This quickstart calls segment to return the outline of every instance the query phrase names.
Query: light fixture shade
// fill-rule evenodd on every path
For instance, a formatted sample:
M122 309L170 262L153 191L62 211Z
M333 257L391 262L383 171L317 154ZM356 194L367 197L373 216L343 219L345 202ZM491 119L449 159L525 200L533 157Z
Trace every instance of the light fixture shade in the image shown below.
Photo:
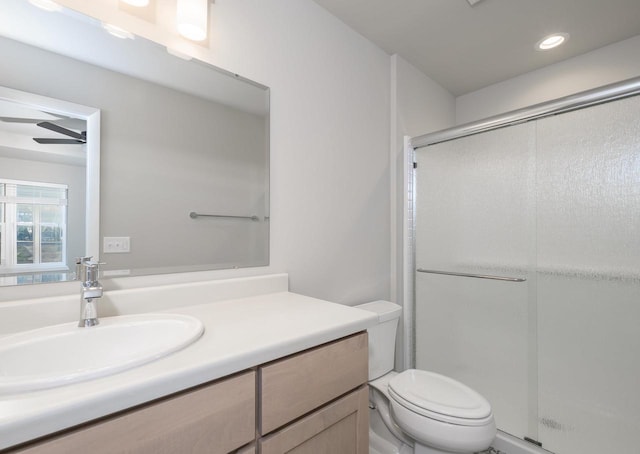
M178 32L183 36L188 39L196 41L202 41L207 38L208 16L208 4L209 0L177 0L177 8L176 15Z

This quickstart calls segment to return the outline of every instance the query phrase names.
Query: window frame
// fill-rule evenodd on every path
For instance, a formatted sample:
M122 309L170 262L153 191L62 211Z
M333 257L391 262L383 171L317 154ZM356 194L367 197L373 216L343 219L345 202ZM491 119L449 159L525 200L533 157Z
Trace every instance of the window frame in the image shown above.
M0 178L0 184L4 185L5 189L4 193L0 193L0 210L4 215L0 220L4 219L4 222L0 222L0 272L5 274L12 273L27 273L53 271L68 271L67 260L68 186L64 184L19 180ZM41 236L42 228L50 223L41 223L41 212L40 207L45 205L63 207L61 230L62 256L61 261L55 262L42 262L42 244ZM34 262L19 264L17 257L18 249L17 245L18 241L17 234L19 225L33 225L33 252ZM64 198L18 197L17 192L17 186L27 186L59 189L64 191ZM32 223L18 222L17 211L20 204L29 204L34 206Z

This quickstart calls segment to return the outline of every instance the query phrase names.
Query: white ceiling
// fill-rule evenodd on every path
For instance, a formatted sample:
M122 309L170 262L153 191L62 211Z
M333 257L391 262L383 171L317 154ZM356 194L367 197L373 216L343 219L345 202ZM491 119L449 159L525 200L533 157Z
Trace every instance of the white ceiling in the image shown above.
M470 7L468 0L314 0L320 5L390 54L398 54L455 95L460 95L545 66L640 34L640 0L483 0ZM570 33L570 39L565 45L547 52L535 51L534 46L542 37L555 32Z

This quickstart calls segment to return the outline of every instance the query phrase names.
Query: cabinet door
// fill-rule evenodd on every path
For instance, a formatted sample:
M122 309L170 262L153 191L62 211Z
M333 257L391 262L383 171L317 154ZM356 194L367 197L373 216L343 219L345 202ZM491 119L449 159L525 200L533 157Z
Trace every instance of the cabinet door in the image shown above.
M176 395L118 415L81 427L21 449L11 450L8 454L215 454L226 454L254 440L255 436L255 372L251 371Z
M260 434L265 435L297 418L306 414L367 382L368 374L368 348L367 333L361 333L290 356L259 368L260 400Z
M259 440L260 454L368 454L369 450L368 432L369 428L368 397L368 388L365 384L359 389L276 432Z

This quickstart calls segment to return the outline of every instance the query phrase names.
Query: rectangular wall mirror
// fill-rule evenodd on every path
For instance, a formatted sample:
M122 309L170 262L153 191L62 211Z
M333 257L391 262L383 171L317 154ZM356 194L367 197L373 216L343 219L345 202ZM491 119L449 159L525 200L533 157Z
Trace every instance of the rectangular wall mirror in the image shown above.
M13 62L0 73L0 86L4 93L21 93L19 106L0 105L0 138L22 131L25 147L0 143L0 187L5 191L1 234L5 243L0 270L0 285L11 285L72 279L73 257L83 255L99 256L107 276L140 275L269 265L269 88L201 62L179 58L164 47L141 38L119 39L108 34L98 21L68 10L54 13L43 11L22 0L4 0L0 20L0 44L3 60ZM16 191L42 191L47 187L53 201L66 208L53 208L53 202L38 198L45 208L15 197ZM73 190L55 175L62 164L74 170ZM68 105L66 113L37 103L28 104L27 99L46 99ZM90 112L96 113L94 131L86 125ZM101 158L86 161L86 154L92 149ZM84 191L76 191L84 175ZM0 95L0 101L10 102L10 96ZM33 153L34 143L44 152ZM49 139L39 144L33 139Z

